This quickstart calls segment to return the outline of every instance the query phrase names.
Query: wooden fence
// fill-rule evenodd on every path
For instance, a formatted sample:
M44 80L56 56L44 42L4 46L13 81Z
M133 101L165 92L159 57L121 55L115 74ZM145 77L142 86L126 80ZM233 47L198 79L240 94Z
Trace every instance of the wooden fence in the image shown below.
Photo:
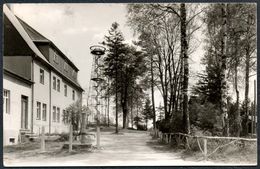
M227 137L207 136L200 136L190 135L182 133L163 133L157 130L155 130L150 133L153 137L159 138L162 142L164 142L168 144L172 144L178 147L183 146L188 149L191 149L190 145L194 144L195 139L197 144L204 157L204 160L207 160L207 158L216 152L221 148L225 147L238 141L240 145L244 146L246 141L247 142L252 142L257 143L257 139L234 137ZM222 145L218 145L210 152L209 153L208 146L208 142L210 141L219 141L223 144ZM223 143L223 142L227 142L228 143ZM192 144L191 140L193 140Z

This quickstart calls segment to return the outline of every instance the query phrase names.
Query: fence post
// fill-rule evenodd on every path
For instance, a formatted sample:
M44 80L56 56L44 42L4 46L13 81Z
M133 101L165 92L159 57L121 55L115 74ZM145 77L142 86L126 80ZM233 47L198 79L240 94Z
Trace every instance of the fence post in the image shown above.
M73 125L71 124L70 125L69 141L69 152L72 152L72 147L73 133L73 127L72 129Z
M45 130L44 126L42 126L41 139L41 151L45 151Z
M207 139L205 138L203 139L204 147L204 159L206 162L207 158Z

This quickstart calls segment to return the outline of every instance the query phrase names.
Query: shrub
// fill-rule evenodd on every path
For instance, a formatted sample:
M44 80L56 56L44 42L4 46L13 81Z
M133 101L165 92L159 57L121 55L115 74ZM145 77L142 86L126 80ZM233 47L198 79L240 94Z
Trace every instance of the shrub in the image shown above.
M59 134L60 137L55 141L65 142L63 141L68 141L69 139L69 133L63 133Z
M220 117L220 112L219 107L211 103L207 102L206 102L203 104L197 103L199 102L195 102L191 104L190 103L189 109L191 116L191 123L200 127L205 130L210 130L212 131L220 127L219 120L220 120L219 115Z
M146 130L146 125L141 124L137 124L137 130Z

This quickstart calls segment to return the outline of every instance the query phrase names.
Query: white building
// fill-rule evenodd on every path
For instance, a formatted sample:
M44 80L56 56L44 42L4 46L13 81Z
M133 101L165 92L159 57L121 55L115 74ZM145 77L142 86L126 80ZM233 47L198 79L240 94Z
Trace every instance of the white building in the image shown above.
M24 136L30 133L39 134L44 126L44 128L46 133L59 133L68 131L68 125L62 122L62 116L66 108L71 104L77 101L82 101L82 94L83 90L77 80L78 68L56 47L54 43L50 41L12 13L4 4L4 47L3 66L4 70L3 81L3 102L4 140L4 145L15 144Z

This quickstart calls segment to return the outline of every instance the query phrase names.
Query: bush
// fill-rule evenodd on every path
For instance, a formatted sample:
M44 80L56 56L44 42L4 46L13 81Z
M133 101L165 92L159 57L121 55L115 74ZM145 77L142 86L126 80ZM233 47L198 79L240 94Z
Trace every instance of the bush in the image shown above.
M137 130L146 130L146 125L138 124L137 125Z
M163 132L164 133L169 133L171 129L171 125L169 120L165 119L164 119L160 121L159 120L158 127L159 131Z
M221 127L220 124L220 112L219 107L211 103L207 102L206 102L203 104L197 103L199 102L195 102L191 104L190 104L189 108L191 120L191 124L192 124L196 125L205 130L209 130L211 131L216 130Z
M60 137L55 141L64 142L69 140L69 133L63 133L59 134Z

